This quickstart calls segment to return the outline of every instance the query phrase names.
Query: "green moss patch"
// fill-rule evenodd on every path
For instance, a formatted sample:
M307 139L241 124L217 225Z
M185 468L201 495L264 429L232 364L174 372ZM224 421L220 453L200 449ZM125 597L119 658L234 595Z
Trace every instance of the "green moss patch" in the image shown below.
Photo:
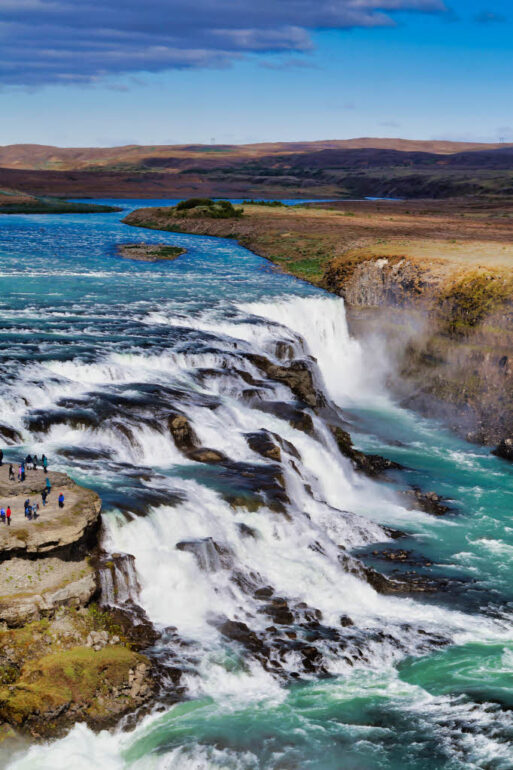
M216 201L206 198L193 198L179 202L176 206L172 208L172 216L183 217L188 217L190 216L217 219L240 218L243 214L243 209L234 207L232 203L226 200L220 200Z
M142 656L129 650L125 647L117 645L106 647L97 651L82 646L68 650L55 652L26 663L14 685L0 688L0 717L9 722L20 725L33 714L57 710L72 703L77 704L86 704L89 711L102 709L97 697L110 693L112 689L128 682L129 671L145 660Z
M513 281L500 273L482 272L474 272L469 274L454 284L440 297L439 302L442 317L443 331L450 334L465 335L487 317L500 310L511 298L513 287Z

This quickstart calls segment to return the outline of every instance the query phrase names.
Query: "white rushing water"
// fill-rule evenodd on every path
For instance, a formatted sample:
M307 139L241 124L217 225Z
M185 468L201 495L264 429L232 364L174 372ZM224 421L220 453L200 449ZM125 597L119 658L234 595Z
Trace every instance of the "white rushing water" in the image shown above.
M297 650L275 651L277 670L266 669L257 658L233 665L234 648L220 630L225 619L241 622L265 639L271 622L254 590L272 585L275 597L284 597L290 607L319 611L323 626L341 631L341 617L349 617L355 630L344 651L327 634L315 640L324 673L356 680L354 670L380 672L387 697L402 697L427 720L434 701L419 688L397 683L392 667L400 658L427 650L429 635L441 634L455 643L512 639L508 623L404 598L379 594L344 558L352 547L388 540L385 524L423 523L427 514L406 509L393 490L358 473L341 453L322 418L311 413L314 429L312 436L294 426L271 404L295 401L286 386L269 380L244 354L259 353L279 363L277 343L292 345L294 357L313 356L320 386L336 407L389 401L382 383L383 362L368 362L359 343L349 335L342 299L331 298L298 298L239 305L228 317L218 309L191 319L161 312L150 314L144 322L207 333L211 350L190 352L184 345L159 353L112 354L97 362L49 361L26 372L22 400L16 397L16 385L8 390L2 406L12 425L26 432L22 417L32 408L49 408L64 395L89 403L91 392L114 393L122 385L124 395L138 392L142 383L174 389L169 402L188 417L201 444L226 454L232 461L263 470L270 464L250 448L246 435L264 430L280 439L282 478L287 497L280 512L269 506L233 505L223 491L224 479L197 477L198 465L181 454L166 428L143 420L152 413L151 403L121 417L108 417L95 425L60 423L36 437L46 448L83 447L109 453L99 470L104 476L135 467L152 469L156 474L151 483L174 494L173 504L152 504L146 516L129 516L117 510L105 511L105 550L133 555L137 581L130 576L127 597L140 585L138 601L156 627L188 642L190 663L183 680L190 698L212 698L221 710L237 711L243 703L282 704L288 695L276 671L315 680ZM130 747L152 735L161 716L151 716L133 732L95 735L81 724L63 739L45 747L34 747L8 765L13 770L117 768L178 768L262 768L255 754L212 745L170 746L140 757ZM131 435L119 430L119 421L133 429ZM290 767L277 759L264 767ZM169 642L169 659L178 653Z

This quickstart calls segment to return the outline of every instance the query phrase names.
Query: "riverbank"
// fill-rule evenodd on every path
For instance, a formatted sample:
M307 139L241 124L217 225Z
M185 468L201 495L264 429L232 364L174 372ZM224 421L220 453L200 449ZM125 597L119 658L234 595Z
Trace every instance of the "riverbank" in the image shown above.
M59 736L77 721L84 721L97 730L112 726L123 716L132 713L149 701L156 688L153 666L148 659L137 651L142 646L140 634L135 636L128 616L98 609L94 602L100 595L100 566L98 540L100 525L101 501L95 493L74 483L66 474L28 469L25 482L9 481L8 466L0 466L0 501L2 507L12 509L11 524L0 524L0 559L2 567L2 587L0 591L0 720L4 721L3 734L10 735L8 728L30 733L35 738ZM26 518L25 500L40 505L35 517ZM41 492L48 476L51 486L46 505L42 504ZM65 497L62 508L57 502L61 494Z
M55 214L78 213L110 213L122 210L114 206L72 202L52 197L43 197L32 195L14 190L4 189L0 191L0 214Z
M506 201L479 202L471 199L446 201L367 201L285 207L244 206L243 218L220 220L197 217L178 221L164 209L139 209L124 219L127 224L154 229L233 238L286 271L345 298L354 331L363 338L379 337L392 364L390 383L405 403L450 422L451 427L475 442L496 445L513 435L513 316L511 308L513 253L513 202Z

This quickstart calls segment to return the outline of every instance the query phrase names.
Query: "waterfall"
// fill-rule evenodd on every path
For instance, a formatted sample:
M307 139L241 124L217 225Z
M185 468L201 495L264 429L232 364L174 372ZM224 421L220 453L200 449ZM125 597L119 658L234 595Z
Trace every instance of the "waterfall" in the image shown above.
M424 513L408 510L392 487L360 475L339 450L324 416L301 404L278 370L293 360L306 361L332 412L343 422L345 405L386 402L380 365L370 366L361 346L350 335L341 298L307 297L209 308L191 317L164 310L150 312L140 323L175 334L172 350L135 350L127 354L111 353L93 363L52 361L41 365L51 383L36 380L20 413L35 411L42 392L51 423L53 408L60 411L47 433L34 433L32 438L64 455L80 475L93 472L109 487L104 518L106 558L100 569L103 605L137 604L162 634L161 657L181 671L181 684L193 702L146 718L133 734L94 735L79 724L67 737L48 747L34 748L9 766L13 769L99 765L111 768L231 768L256 770L279 767L279 746L265 764L258 756L260 748L244 744L244 718L251 708L261 747L277 722L283 734L298 740L303 731L313 746L322 728L314 721L318 691L332 705L349 697L404 700L414 719L434 727L433 700L420 686L399 682L395 667L408 656L420 656L450 644L499 642L510 637L509 625L499 620L401 596L379 594L352 550L375 543L390 544L390 526L404 527L427 520ZM168 417L184 414L200 446L218 454L215 463L198 462L174 441ZM77 408L93 399L101 418L89 426L75 422ZM223 718L231 724L233 750L216 739ZM301 767L300 749L285 758L283 766ZM288 685L298 680L312 685L303 696ZM452 751L457 742L454 725L443 734ZM449 696L439 697L437 711L448 708ZM254 357L255 353L270 362L267 373ZM367 729L371 740L381 740L382 735ZM262 447L247 437L264 436ZM352 717L343 713L336 718L343 724ZM161 736L167 729L172 737L167 744ZM180 733L192 736L181 745ZM462 708L462 723L471 710Z

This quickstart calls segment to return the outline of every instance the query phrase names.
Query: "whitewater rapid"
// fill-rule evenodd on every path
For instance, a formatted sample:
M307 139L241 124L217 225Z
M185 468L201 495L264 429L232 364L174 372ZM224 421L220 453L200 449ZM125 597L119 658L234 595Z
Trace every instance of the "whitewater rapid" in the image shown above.
M257 353L280 366L295 358L307 360L328 403L344 420L344 408L378 403L392 413L397 409L386 394L380 361L369 362L364 348L349 333L342 299L329 297L297 297L249 303L221 303L190 316L165 308L138 315L137 323L148 331L169 329L168 345L83 359L41 361L25 367L16 381L3 386L0 419L21 432L27 444L55 457L81 480L124 490L125 504L104 505L104 550L134 556L134 578L125 596L138 603L162 635L159 658L181 669L187 707L164 708L145 718L133 732L96 735L80 724L65 738L44 747L33 747L7 764L10 770L106 767L111 769L216 768L241 769L303 767L281 751L263 758L256 749L225 745L205 728L209 720L236 720L253 709L255 721L291 709L289 685L294 677L322 689L324 700L378 696L400 706L444 740L456 766L466 755L459 728L440 728L439 713L451 705L450 696L431 697L421 686L398 680L395 666L408 656L422 656L441 645L512 643L512 623L506 618L472 614L407 597L380 595L351 564L351 549L390 541L389 526L422 530L430 517L418 510L407 509L392 486L363 477L339 451L323 417L308 409L314 429L310 433L293 426L278 404L295 405L294 396L286 385L267 378L248 356ZM250 448L247 436L263 431L279 439L281 479L264 476L273 494L285 494L278 510L264 496L257 506L233 501L233 488L251 472L268 474L271 463ZM186 415L201 444L223 453L230 461L221 475L209 467L202 470L179 450L158 416L164 405ZM308 642L315 665L274 624L257 592L270 586L294 613L294 634ZM266 644L269 666L222 632L226 619L244 624ZM471 748L478 761L491 751L505 752L489 735ZM312 716L298 707L304 725L292 718L293 730L314 731ZM204 739L191 744L190 733L203 712ZM462 721L471 717L475 705L459 703ZM143 500L149 498L142 514L131 506L133 496ZM43 412L53 417L43 431L37 419ZM486 713L479 705L473 717L486 721ZM316 682L332 677L332 689ZM157 490L163 502L153 502Z
M116 570L102 570L103 603L139 604L161 632L159 643L149 653L173 675L163 681L162 702L132 730L96 735L80 724L65 738L45 746L0 742L0 767L113 769L362 770L509 770L513 766L511 705L513 574L512 550L513 470L497 458L392 403L384 384L389 366L381 340L364 344L351 338L342 301L281 272L234 241L126 227L120 219L134 207L170 205L170 201L110 201L125 211L112 214L2 217L0 224L0 424L20 431L22 443L3 450L7 459L34 450L103 497L103 545L121 555L108 558ZM297 359L311 367L327 406L314 412L297 403L290 389L255 366L254 354L282 367ZM392 459L403 466L376 483L361 475L339 451L328 424L335 422L350 431L358 448ZM172 413L186 414L200 440L226 455L220 464L197 463L178 449L167 427ZM364 564L393 578L418 573L437 589L430 594L385 595L376 593L361 570ZM116 246L128 241L181 246L187 252L172 262L150 264L119 259ZM452 510L436 518L416 509L406 492L413 487L443 494ZM408 554L405 563L387 560L383 553ZM274 456L261 456L262 430Z

